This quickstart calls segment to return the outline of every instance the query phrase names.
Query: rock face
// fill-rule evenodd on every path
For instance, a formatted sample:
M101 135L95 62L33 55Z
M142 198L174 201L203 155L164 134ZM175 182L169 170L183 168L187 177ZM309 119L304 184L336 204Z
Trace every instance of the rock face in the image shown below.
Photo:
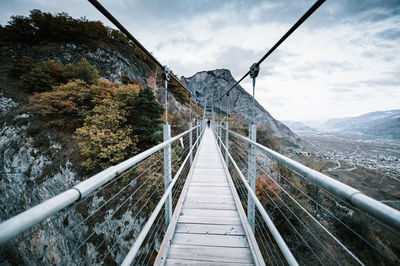
M71 265L98 264L108 250L113 250L105 264L115 262L120 264L132 245L132 235L137 236L145 221L143 217L137 216L135 210L127 211L120 215L112 215L118 211L118 205L108 206L102 208L94 223L82 222L87 215L92 213L106 202L110 198L101 196L108 193L100 190L80 204L73 208L68 208L50 217L31 229L0 247L0 265ZM51 152L44 153L37 146L36 139L28 134L27 130L30 125L30 114L12 114L15 108L26 103L19 103L0 92L0 222L12 217L72 187L83 179L74 172L74 165L68 161L51 175L44 174L47 167L57 165L57 161L62 156L59 151L65 147L53 140L51 134L46 134ZM97 68L101 77L117 83L121 81L121 72L133 80L138 80L141 84L148 85L153 89L159 102L163 104L165 90L155 67L148 64L128 48L103 46L95 48L87 45L63 44L54 44L43 46L10 45L0 46L0 66L8 66L21 56L31 56L35 61L52 60L66 64L80 61L83 57L93 66ZM189 106L177 101L171 93L168 98L169 112L173 114L179 133L187 127ZM94 231L96 236L82 246L81 250L76 248ZM101 250L96 246L102 242ZM84 254L75 254L84 250Z
M58 172L41 180L44 167L52 163L52 158L42 153L33 144L34 140L26 133L29 123L28 114L16 115L11 120L5 121L3 116L19 105L11 99L0 94L0 105L3 109L0 118L0 222L12 217L23 211L32 207L58 194L67 190L80 181L72 170L72 164L68 162L60 168ZM72 207L51 216L43 222L33 227L25 233L4 245L0 246L0 265L71 265L94 264L102 256L91 242L86 244L87 251L85 256L78 256L74 254L75 249L85 238L89 229L87 223L82 223L83 217L77 207ZM139 224L144 222L139 216L135 218L132 212L128 211L118 218L112 216L113 209L109 208L101 219L96 221L91 230L97 234L107 236L104 240L107 251L118 241L111 259L119 262L123 260L123 256L131 246L130 232L126 231L119 234L117 228L123 228L128 227L133 229L134 234L138 234L140 228ZM92 213L104 203L106 199L96 194L85 201L88 213ZM56 157L58 151L64 147L50 139L51 148Z
M114 82L120 82L121 77L119 73L125 73L131 79L138 79L144 84L148 84L149 79L154 72L149 65L135 55L130 48L114 47L94 47L87 45L63 44L65 45L49 45L48 47L36 46L10 45L0 46L0 52L2 55L0 59L0 63L6 64L10 64L17 59L23 56L31 56L35 61L48 60L52 60L61 63L65 65L73 62L77 62L84 58L86 58L90 64L98 69L101 77Z
M218 69L216 70L199 72L189 78L181 77L186 87L191 91L191 93L201 99L205 97L217 98L232 87L236 82L228 69ZM230 92L230 96L228 98L228 105L226 104L225 97L218 106L214 105L224 113L229 112L229 114L237 114L244 124L250 123L251 117L252 96L249 94L239 85ZM281 139L285 139L292 143L298 143L298 137L286 126L272 117L268 111L256 101L255 104L255 118L258 125L263 125L269 129L274 137Z

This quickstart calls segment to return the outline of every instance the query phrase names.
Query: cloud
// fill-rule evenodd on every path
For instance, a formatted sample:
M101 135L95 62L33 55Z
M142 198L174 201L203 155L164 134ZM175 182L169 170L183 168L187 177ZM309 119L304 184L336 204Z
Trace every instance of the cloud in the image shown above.
M340 94L345 93L350 93L354 91L354 89L350 89L350 88L346 86L347 87L338 86L334 86L328 89L331 91L331 92Z
M379 38L382 38L388 40L392 40L396 41L396 40L400 39L400 29L395 28L391 28L386 30L385 30L378 33L375 35Z
M380 109L399 109L400 85L398 69L400 69L400 48L398 44L400 37L400 0L336 0L326 2L262 64L256 87L256 99L278 119L303 120L326 119L330 117L347 116ZM230 69L234 77L238 79L249 70L250 66L271 48L276 42L313 4L316 0L301 0L273 1L251 0L214 1L208 0L190 1L172 0L167 2L160 0L147 1L133 0L99 0L103 5L150 51L164 64L169 65L177 75L191 76L199 71L221 68ZM89 19L100 20L107 25L112 25L87 1L76 0L62 1L28 0L2 0L0 4L0 24L4 25L12 14L28 15L30 10L35 8L54 13L66 12L75 17L85 16ZM245 79L242 85L249 92L251 88L250 79Z

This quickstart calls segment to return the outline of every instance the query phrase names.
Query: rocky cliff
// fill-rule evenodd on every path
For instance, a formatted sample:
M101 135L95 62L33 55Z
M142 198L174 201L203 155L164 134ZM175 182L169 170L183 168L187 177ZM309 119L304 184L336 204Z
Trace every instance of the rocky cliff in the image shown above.
M151 86L159 102L164 103L164 88L155 66L150 64L127 48L105 45L97 47L89 45L47 43L39 46L32 46L20 44L7 44L0 47L0 81L0 167L0 222L5 220L50 198L70 188L88 176L78 174L79 162L73 163L64 150L72 150L70 154L80 152L70 143L59 143L52 132L44 132L45 140L39 140L28 133L31 123L31 114L18 108L28 104L27 99L30 95L22 90L15 81L11 80L8 75L11 63L22 56L30 56L36 61L53 60L65 64L76 62L84 58L93 66L97 68L102 79L120 83L123 75L140 84ZM107 208L90 228L85 223L81 223L87 213L91 213L108 199L95 195L84 202L84 211L73 208L52 216L40 225L36 226L21 236L0 247L0 265L28 264L33 265L74 265L98 263L104 254L99 254L93 241L86 244L84 255L78 256L74 253L89 232L95 231L97 235L104 236L104 250L110 249L119 240L108 263L122 262L123 257L132 245L131 238L133 233L137 236L143 217L135 217L128 211L119 217L111 216L114 207ZM187 127L189 106L176 100L173 94L168 97L169 111L178 122L176 131L182 130L179 126ZM120 229L127 227L134 229L125 233ZM72 134L69 141L73 142ZM52 171L46 172L49 167ZM42 147L41 142L45 143Z
M186 86L191 92L194 95L202 99L202 98L211 96L211 98L216 98L231 88L236 82L228 69L218 69L216 70L199 72L189 78L183 77L181 78ZM251 116L252 96L248 93L239 85L231 91L228 100L228 105L226 105L225 97L217 107L224 113L228 112L232 115L237 113L237 118L241 120L242 123L247 124L251 121ZM262 125L269 129L274 138L283 140L287 144L295 144L299 142L299 138L285 125L272 117L266 109L256 101L256 119L258 126Z
M0 104L1 108L0 121L0 222L36 205L70 188L79 182L79 176L74 172L72 164L67 160L64 165L59 165L56 173L44 176L43 174L45 167L55 163L62 156L60 151L65 148L54 140L50 134L46 135L50 144L49 151L44 153L35 144L36 140L26 133L29 126L29 114L12 114L13 110L20 105L0 92ZM80 224L83 219L82 212L75 207L51 216L42 223L4 245L0 246L0 265L69 265L92 264L100 257L92 243L87 243L87 251L85 256L73 256L74 250L90 228L84 223ZM127 211L122 217L114 218L107 211L104 216L99 218L93 226L95 231L107 237L104 240L108 249L119 239L118 247L112 256L114 261L121 261L123 256L132 244L127 237L129 232L123 233L121 236L107 233L129 225L137 233L141 220L133 217L131 213ZM103 203L105 198L95 195L86 200L85 205L87 213L91 213Z

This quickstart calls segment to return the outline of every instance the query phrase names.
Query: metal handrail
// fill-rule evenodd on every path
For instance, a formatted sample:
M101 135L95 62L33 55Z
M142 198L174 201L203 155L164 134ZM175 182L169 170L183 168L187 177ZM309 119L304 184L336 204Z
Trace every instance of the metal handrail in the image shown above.
M167 189L158 203L155 208L142 230L139 235L136 239L121 265L126 266L131 265L148 233L166 201L168 196L170 195L173 188L185 165L189 158L204 132L204 128L199 137L194 144L179 168Z
M303 165L279 153L274 151L229 129L229 133L249 144L255 145L256 148L271 158L300 174L313 183L316 184L334 195L382 222L392 227L397 230L400 230L400 211L382 203L345 184L319 172Z
M5 221L0 224L0 245L6 242L32 227L36 224L42 221L51 215L59 211L82 198L87 197L90 193L94 191L122 172L130 168L141 161L175 141L201 126L196 126L180 134L141 153L114 166L108 168L80 183L76 185L72 188L53 197L17 215Z
M282 253L286 260L289 265L298 265L297 261L290 250L271 219L265 210L263 206L257 197L255 193L251 188L235 161L218 135L213 128L214 134L220 142L221 145L227 154L231 162L239 176L242 182L245 186L249 194L253 200L264 221L267 225L271 233Z

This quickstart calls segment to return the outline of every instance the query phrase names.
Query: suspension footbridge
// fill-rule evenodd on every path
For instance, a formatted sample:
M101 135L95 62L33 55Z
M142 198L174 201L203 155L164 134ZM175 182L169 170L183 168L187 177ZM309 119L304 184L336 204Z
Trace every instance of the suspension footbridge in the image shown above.
M229 113L222 117L214 114L213 103L229 98L229 92L249 74L253 81L253 100L256 80L260 64L298 27L325 1L317 1L262 59L252 66L247 74L231 88L216 98L196 99L203 104L203 119L196 123L191 119L186 130L171 137L171 129L167 119L167 89L170 72L151 56L162 69L162 76L165 82L165 105L166 123L163 128L164 138L163 142L97 174L75 185L69 189L0 223L0 247L10 253L17 249L22 253L31 252L36 259L25 263L37 265L49 262L57 245L65 260L58 264L72 265L85 264L108 265L116 264L129 265L288 265L309 264L332 265L352 264L385 265L398 264L400 256L398 246L400 242L400 212L364 194L360 191L299 163L257 142L257 128L253 113L247 136L229 126ZM138 42L110 13L96 1L89 0L133 42ZM208 109L212 116L211 126L207 127L205 117ZM143 46L139 46L147 53L151 55ZM54 228L63 228L62 233Z
M191 171L188 176L175 212L163 241L156 263L176 264L184 264L200 265L205 263L210 264L232 263L243 264L254 264L255 260L259 264L263 261L256 242L248 223L242 206L222 157L217 146L217 142L210 129L206 129Z

